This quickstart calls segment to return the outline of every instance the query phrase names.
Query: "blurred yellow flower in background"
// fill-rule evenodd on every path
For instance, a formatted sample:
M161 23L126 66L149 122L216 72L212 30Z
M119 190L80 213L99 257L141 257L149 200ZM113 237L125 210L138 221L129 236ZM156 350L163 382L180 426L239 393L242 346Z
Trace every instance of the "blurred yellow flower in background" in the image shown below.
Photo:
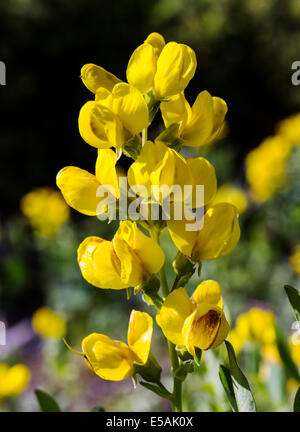
M211 204L215 204L223 202L229 203L233 205L238 209L238 213L241 214L245 212L247 208L248 204L248 199L246 193L242 189L230 184L224 184L218 188L216 196Z
M299 344L295 344L295 342L292 337L290 337L288 342L292 358L293 358L293 360L297 366L300 366L300 342Z
M49 337L60 339L64 337L66 333L66 321L62 314L58 314L49 308L47 307L42 307L35 311L32 317L32 326L35 332L41 336L47 338L51 338Z
M5 363L0 363L0 400L3 398L16 396L22 393L27 387L31 378L31 373L28 367L22 364L17 364L11 367Z
M258 202L263 202L268 200L274 195L278 188L286 183L287 179L285 171L287 159L290 155L292 147L288 141L279 135L267 138L257 147L249 153L246 158L246 177L251 189L253 199Z
M88 367L101 378L107 380L120 381L134 374L134 362L142 365L146 364L149 356L153 330L153 321L151 316L144 312L132 310L129 323L127 339L128 345L123 342L114 340L103 334L93 333L83 339L82 344L83 351Z
M294 147L300 145L300 113L297 113L279 122L276 129L277 129L277 133L283 137L285 139Z
M219 283L212 280L201 282L194 292L192 298L188 296L185 288L176 289L167 296L161 308L156 317L157 322L167 339L179 346L186 347L190 354L195 356L195 347L205 350L216 347L223 342L227 335L229 330L229 326L223 311L223 302L221 296L221 287Z
M48 236L54 235L62 224L68 220L70 216L70 211L59 192L51 188L39 188L30 192L23 197L21 201L21 209L23 213L27 218L32 227L43 235Z
M269 354L271 351L270 347L275 341L275 314L270 310L266 310L255 307L241 314L237 317L235 328L230 332L230 340L235 349L240 352L246 342L256 342L262 345L269 345Z
M289 261L290 265L294 272L300 275L300 245L296 245L292 253L289 258Z

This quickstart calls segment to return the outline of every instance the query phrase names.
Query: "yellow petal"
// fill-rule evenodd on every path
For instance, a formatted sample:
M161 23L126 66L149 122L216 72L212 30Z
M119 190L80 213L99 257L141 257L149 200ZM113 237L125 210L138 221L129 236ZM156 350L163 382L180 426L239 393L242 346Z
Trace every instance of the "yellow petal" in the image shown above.
M122 282L120 275L121 269L120 270L121 265L113 250L111 242L102 239L98 237L87 237L80 245L78 249L78 263L83 276L88 283L99 288L118 289L128 288L128 286Z
M221 344L226 338L228 335L230 328L225 316L222 312L220 327L216 338L214 342L211 347L211 348L215 348Z
M167 225L169 233L174 243L179 250L186 256L191 257L192 253L197 241L198 235L198 231L186 231L186 223L191 223L194 221L188 222L185 219L181 220L176 220L170 219L172 220L167 220Z
M213 139L217 138L220 132L224 123L226 114L228 110L228 106L224 100L218 97L213 97L213 127L212 135L211 139Z
M115 113L119 116L124 127L133 135L140 133L144 128L148 126L149 121L149 117L148 108L146 103L141 93L137 89L130 85L126 83L120 83L115 86L112 93L112 108Z
M197 97L192 107L192 114L190 119L188 123L183 130L181 136L184 141L185 141L185 145L197 147L202 146L206 144L211 141L211 135L213 131L213 121L214 117L213 104L213 100L211 96L208 91L202 91Z
M162 50L165 45L165 41L162 35L156 32L152 32L154 33L149 34L147 38L144 42L149 44L153 47L155 52L155 56L158 58Z
M240 232L237 209L229 203L219 203L209 208L204 215L204 224L202 229L198 233L197 241L192 252L192 259L196 261L201 260L210 260L219 258L222 256L231 252L238 242L240 237Z
M133 364L133 357L131 351L125 343L113 340L105 335L93 333L83 339L82 344L82 349L94 372L102 379L114 381L120 381L132 375L134 371Z
M214 167L210 163L209 161L201 157L193 159L187 159L186 161L188 166L192 173L194 185L204 185L204 205L206 205L215 197L217 190L217 181ZM195 188L194 193L193 202L195 208L196 205L196 198L195 196L196 190Z
M194 302L198 304L203 303L218 304L221 298L221 285L216 281L212 280L208 280L200 283L197 287L193 294L193 298Z
M131 187L135 185L144 185L147 189L147 197L151 197L151 182L150 178L151 174L155 169L163 157L167 150L167 148L164 144L147 141L144 145L138 158L130 167L128 171L128 182Z
M245 211L248 205L248 201L247 194L241 189L233 185L229 184L224 184L219 188L215 197L213 200L212 204L216 204L221 202L225 202L229 203L233 205L238 209L238 213L241 214Z
M120 274L122 282L128 286L132 286L134 287L142 283L144 279L148 279L149 275L144 269L142 261L141 261L132 248L130 248L128 244L120 235L116 234L113 240L113 245L114 251L119 260L121 264L121 274Z
M129 325L128 330L128 339L127 337L129 347L134 353L136 357L136 361L139 363L146 364L149 355L151 344L153 329L153 321L151 316L146 313L132 310L130 317Z
M116 192L114 195L119 199L119 191L118 178L115 166L117 162L117 156L115 152L109 149L98 149L98 155L95 169L96 177L102 185L106 185L111 186Z
M101 198L97 197L97 191L100 185L101 185L95 176L86 171L76 167L69 166L62 169L57 175L56 181L57 185L61 191L64 198L68 205L81 213L91 216L95 216L97 213L97 207L101 200Z
M65 336L66 330L66 321L63 316L56 313L46 306L41 308L37 309L33 315L32 320L32 326L35 332L39 334L44 337L53 337L59 339Z
M78 121L80 136L90 145L97 148L110 148L112 145L119 149L125 141L122 124L117 115L108 108L95 101L89 101L81 108Z
M167 129L171 124L177 123L181 123L179 130L179 135L182 130L190 118L192 113L191 108L185 97L183 92L178 94L171 97L166 101L161 101L160 107L164 123Z
M99 87L104 87L111 92L115 84L122 82L118 78L111 73L107 71L103 68L94 64L87 64L82 67L81 72L81 78L84 84L91 92L95 93Z
M189 352L194 356L194 346L204 350L211 348L216 339L220 326L222 314L222 310L215 305L203 303L198 305L197 309L191 317L190 315L184 323L182 332L183 332L185 339L185 344Z
M155 49L152 45L148 43L144 43L137 48L133 53L129 61L126 73L127 80L131 85L135 87L143 93L148 92L153 86L153 80L156 69L157 58Z
M180 345L185 345L185 340L184 336L182 332L184 323L188 316L192 314L194 309L193 303L187 294L185 288L179 288L170 293L166 298L160 310L157 314L156 319L157 323L161 328L166 338L175 344Z
M154 273L158 272L164 263L164 253L158 244L139 230L135 222L127 221L122 221L115 236L114 241L119 238L126 242L131 251L130 254L133 255L139 259L139 266L143 279ZM115 250L119 257L120 257L119 252Z
M161 52L157 62L157 70L154 79L154 91L157 99L167 98L183 91L191 79L194 75L196 68L196 57L194 51L186 45L182 44L178 44L175 42L168 42Z

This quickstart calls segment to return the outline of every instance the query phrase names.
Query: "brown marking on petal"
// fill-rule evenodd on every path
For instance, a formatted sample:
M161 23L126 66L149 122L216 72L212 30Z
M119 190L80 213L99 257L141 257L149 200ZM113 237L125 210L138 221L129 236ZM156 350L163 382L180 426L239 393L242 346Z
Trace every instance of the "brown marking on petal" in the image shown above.
M216 339L220 326L221 321L221 317L220 313L214 310L210 310L204 315L197 319L193 322L193 332L199 332L210 335L214 335L210 344L206 349L208 349L212 346Z

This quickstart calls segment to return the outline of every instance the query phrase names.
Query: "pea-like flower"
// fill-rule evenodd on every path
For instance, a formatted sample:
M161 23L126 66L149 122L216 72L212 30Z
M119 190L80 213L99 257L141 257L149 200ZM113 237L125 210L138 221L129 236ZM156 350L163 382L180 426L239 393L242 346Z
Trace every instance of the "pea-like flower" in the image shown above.
M78 249L78 262L83 276L90 284L100 288L120 289L137 286L148 280L152 274L158 272L164 263L164 253L158 244L139 230L135 222L127 221L122 221L112 241L108 241L98 237L87 237L81 244Z
M248 200L247 195L242 189L231 184L224 184L218 188L217 193L211 204L215 204L223 202L229 203L233 205L237 208L239 215L245 212L247 208L248 204Z
M113 147L119 149L131 138L140 133L149 123L149 115L147 105L141 93L135 87L123 82L119 82L111 90L104 87L100 87L96 89L96 94L95 101L89 101L81 108L78 121L80 135L88 144L94 147L103 149Z
M168 230L173 241L177 248L194 262L198 262L202 260L212 260L217 259L231 252L238 243L240 236L240 229L238 219L238 213L236 207L228 203L219 203L208 208L205 213L202 220L194 223L199 223L199 230L189 231L186 228L187 221L185 219L181 220L171 220L167 221ZM201 224L202 228L200 229Z
M300 275L300 244L299 244L295 246L292 253L289 258L289 261L290 265L294 272Z
M0 363L0 399L10 397L16 396L20 394L25 391L29 383L31 377L31 373L29 369L26 365L22 364L17 364L11 367L5 363Z
M22 198L21 203L21 210L26 217L33 228L43 235L47 237L54 235L58 230L62 224L66 222L70 216L70 212L59 192L51 188L38 188L31 191Z
M144 185L147 189L147 195L150 199L151 193L151 188L156 185L158 189L152 188L153 196L157 201L161 202L160 197L176 201L181 201L190 197L185 194L184 186L192 185L193 197L192 203L195 204L196 198L195 185L204 185L204 204L207 204L215 196L217 189L217 182L214 167L204 158L200 157L193 159L185 159L177 152L158 141L155 142L147 141L143 147L138 159L132 164L128 171L128 181L131 187L135 185ZM179 186L181 190L177 192L175 188L172 196L169 190L163 188L166 186L170 189L174 186Z
M35 332L43 337L48 338L53 338L60 339L64 337L66 332L66 321L63 315L56 313L48 307L44 307L37 309L33 315L32 320L32 326Z
M184 145L188 146L197 147L203 146L208 144L218 137L224 126L225 116L227 112L227 105L225 101L218 97L212 97L208 91L202 91L197 97L192 107L189 104L185 98L183 92L174 96L167 101L163 101L160 106L164 123L167 128L177 122L179 125L177 134L179 138L183 140Z
M150 315L141 311L132 310L129 323L127 339L128 345L123 342L114 340L103 334L93 333L83 339L82 344L82 348L87 364L92 371L101 378L105 380L118 381L125 379L135 373L134 364L137 363L141 365L146 365L150 351L153 328L153 321Z
M57 175L56 182L62 193L65 200L69 206L86 215L94 216L104 211L101 205L99 205L104 197L100 197L97 192L100 186L107 186L107 192L113 194L117 199L119 195L118 178L115 166L117 161L117 156L112 150L108 149L98 150L98 154L95 169L95 175L91 174L87 171L77 167L69 166L62 169Z
M193 294L192 298L189 297L185 288L180 288L175 290L168 295L162 307L156 317L156 321L161 328L166 338L179 347L185 347L190 354L195 356L195 348L206 350L217 347L224 341L228 334L229 330L229 326L223 311L223 302L221 296L221 287L219 283L211 280L200 283Z
M170 42L166 44L163 37L157 33L151 33L147 38L144 43L137 48L133 53L129 61L127 69L127 81L143 93L148 93L151 89L156 100L167 98L183 91L193 77L195 73L197 63L195 53L191 48L184 44L179 44L175 42Z

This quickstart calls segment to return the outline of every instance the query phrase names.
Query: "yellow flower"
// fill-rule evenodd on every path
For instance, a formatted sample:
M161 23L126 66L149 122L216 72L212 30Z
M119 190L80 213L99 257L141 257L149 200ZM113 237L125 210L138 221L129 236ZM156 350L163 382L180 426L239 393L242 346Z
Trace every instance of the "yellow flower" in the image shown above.
M280 364L282 363L278 349L276 343L266 343L262 348L261 354L263 359L268 362L271 363L276 364Z
M229 184L225 184L219 187L216 195L212 203L213 204L222 203L220 202L225 202L229 203L233 205L238 209L238 213L240 214L244 213L247 208L248 202L246 193L241 189Z
M275 339L275 316L273 312L269 310L265 310L255 307L246 312L239 315L236 321L236 325L235 330L239 336L244 342L248 341L253 342L258 342L262 344L270 344L274 343Z
M116 84L122 82L118 78L111 73L107 71L103 68L94 64L87 64L82 67L81 72L81 78L84 84L91 92L96 93L99 87L104 88L111 92Z
M127 69L127 81L143 93L147 93L148 91L152 90L156 99L159 100L172 96L183 91L193 77L195 72L197 63L194 51L186 45L174 42L170 42L165 45L165 41L161 35L157 33L151 33L147 38L144 43L137 48L133 53L129 61Z
M30 192L23 197L21 201L21 209L23 213L28 219L31 226L45 236L51 236L58 230L61 225L69 219L70 214L69 209L66 205L61 196L60 193L50 188L39 188Z
M277 133L290 143L291 146L294 147L300 145L300 113L297 113L281 121L277 126Z
M204 350L216 347L222 343L227 336L229 330L229 326L223 311L223 304L221 296L221 287L218 282L210 280L201 283L196 289L192 297L188 296L185 288L176 289L167 296L163 305L156 317L157 322L167 339L176 345L186 348L191 355L195 356L195 347Z
M127 221L122 221L112 241L107 241L97 237L87 237L81 244L78 249L78 262L83 276L90 284L100 288L121 289L129 287L134 287L144 282L153 274L159 271L164 262L164 255L162 250L156 242L142 233L134 222Z
M158 191L153 191L154 198L161 203L161 198L170 198L171 201L181 201L186 197L184 194L184 185L190 185L194 188L197 185L204 185L204 204L207 204L213 198L216 193L217 187L217 182L214 167L204 158L200 157L186 160L177 152L158 141L154 143L147 141L143 147L137 160L131 166L128 171L128 181L130 186L139 185L144 185L147 189L147 196L151 197L151 186L161 187L165 185L170 188L175 185L180 186L181 190L178 195L174 188L174 195L171 195L169 191L164 192L162 187L160 197ZM193 203L194 205L196 196L194 190L193 197Z
M86 215L94 216L104 211L99 205L104 197L100 198L97 194L97 191L100 186L109 186L113 187L107 191L115 194L117 199L119 195L118 178L115 167L117 160L116 153L109 149L98 150L98 155L95 170L95 175L91 174L85 170L71 166L66 167L59 171L56 179L57 185L60 189L66 202L69 206Z
M82 344L82 348L89 367L101 378L106 380L117 381L125 379L134 373L134 363L146 365L150 351L153 328L153 321L150 315L146 313L133 310L130 317L127 340L129 345L123 342L114 340L105 335L93 333L83 339Z
M32 326L35 332L44 337L47 338L51 337L59 339L64 337L66 333L66 322L65 318L61 315L59 315L49 308L47 307L42 307L35 311L32 318Z
M30 371L28 367L22 364L17 364L11 367L5 363L0 363L0 399L8 397L17 396L25 390L29 383L31 376Z
M140 133L144 128L148 126L149 120L148 107L141 93L134 87L126 83L121 82L114 85L111 91L103 87L99 87L96 91L96 101L88 101L81 109L78 122L80 135L88 144L94 147L103 149L113 147L120 148L132 137Z
M289 257L289 261L290 265L294 272L300 275L300 245L296 245L291 256Z
M203 146L208 144L212 141L217 138L224 126L225 116L227 112L227 104L220 98L216 97L212 97L208 91L202 91L197 97L192 107L188 103L183 93L178 94L169 99L169 101L162 102L160 106L165 126L168 127L175 123L179 123L178 136L184 141L184 145L195 147Z
M240 231L237 210L233 205L226 203L219 203L208 208L204 214L203 227L197 231L187 231L186 224L192 221L187 222L185 219L181 220L171 220L167 221L167 225L171 238L178 249L185 255L191 258L192 262L198 262L202 260L210 260L217 259L231 252L238 243L240 236Z
M256 148L249 153L246 158L246 174L247 180L251 188L253 199L258 202L262 202L266 201L272 197L280 186L281 186L287 181L285 172L286 166L286 161L291 152L291 147L287 141L280 136L274 136L266 139Z

